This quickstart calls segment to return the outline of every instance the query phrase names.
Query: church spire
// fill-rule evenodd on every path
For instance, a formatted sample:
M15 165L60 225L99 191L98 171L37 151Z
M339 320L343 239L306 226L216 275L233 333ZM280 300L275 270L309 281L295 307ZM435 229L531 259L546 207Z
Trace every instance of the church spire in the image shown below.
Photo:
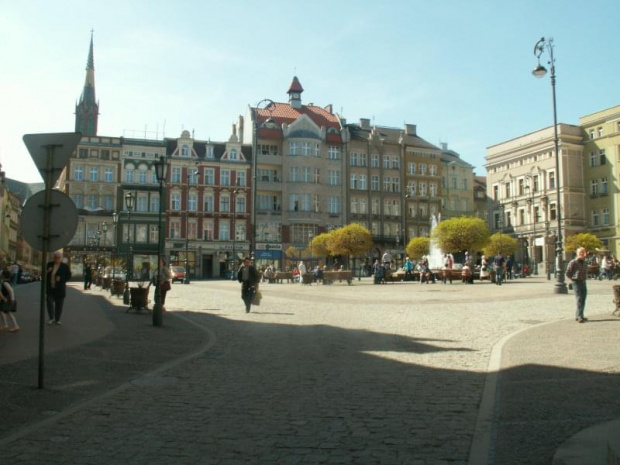
M80 132L86 136L93 136L97 134L98 117L99 113L99 105L96 99L95 92L94 59L93 35L94 31L91 30L91 37L86 70L86 76L83 90L75 111L76 116L75 125L76 132Z

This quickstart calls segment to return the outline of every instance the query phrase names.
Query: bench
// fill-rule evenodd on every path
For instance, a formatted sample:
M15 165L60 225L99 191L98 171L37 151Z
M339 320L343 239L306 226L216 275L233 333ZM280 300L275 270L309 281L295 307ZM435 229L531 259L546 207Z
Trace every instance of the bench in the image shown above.
M272 279L276 283L282 283L284 279L285 280L290 283L290 282L294 282L293 277L291 272L275 272Z
M352 283L352 271L323 271L323 284L331 284L337 281L341 282L346 280L349 285L353 284Z

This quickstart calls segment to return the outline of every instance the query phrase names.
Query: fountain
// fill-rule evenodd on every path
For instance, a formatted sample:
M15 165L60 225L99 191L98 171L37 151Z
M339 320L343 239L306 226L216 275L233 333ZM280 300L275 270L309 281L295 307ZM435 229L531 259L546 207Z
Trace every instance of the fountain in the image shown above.
M436 215L430 214L430 224L431 228L430 233L431 236L428 259L430 270L439 270L443 268L444 262L443 253L441 249L437 246L437 242L432 238L432 234L434 230L437 225L441 220L440 214Z

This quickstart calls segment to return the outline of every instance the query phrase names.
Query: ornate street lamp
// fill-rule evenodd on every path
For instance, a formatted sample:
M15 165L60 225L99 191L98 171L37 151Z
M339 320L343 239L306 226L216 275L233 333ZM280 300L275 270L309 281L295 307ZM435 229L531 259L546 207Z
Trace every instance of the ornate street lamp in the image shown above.
M134 207L134 196L130 193L125 194L125 206L127 210L128 215L127 230L127 248L126 265L125 288L123 296L123 304L130 305L130 299L129 282L131 267L130 269L131 247L130 243L131 237L131 212Z
M250 253L253 258L256 250L256 242L257 226L256 222L257 206L257 178L258 180L257 165L258 163L259 117L258 113L262 108L271 112L275 107L275 103L269 99L263 99L255 106L253 114L254 136L253 140L252 161L252 187L252 233L250 245Z
M163 310L161 300L160 280L161 272L161 260L163 252L163 241L164 237L162 225L162 213L164 204L163 187L166 178L167 168L164 157L162 155L157 163L155 163L156 176L159 184L159 205L158 228L158 248L157 271L155 289L155 301L152 314L153 322L153 326L159 327L163 325Z
M117 240L116 238L117 228L119 216L115 211L112 215L113 222L114 226L114 242L113 253L115 254L111 257L113 257L111 261L112 263L112 272L113 270L111 293L115 292L114 291L115 272L116 268L114 257L118 253Z
M546 75L547 69L540 64L540 57L546 48L549 55L550 74L552 90L554 137L556 179L557 211L557 229L556 256L556 281L554 289L554 293L559 294L567 294L568 290L565 282L563 260L563 246L561 198L560 181L562 177L560 173L559 146L557 123L556 91L555 86L556 82L555 63L553 52L554 47L552 38L546 39L543 36L536 44L534 48L534 53L538 61L538 65L532 72L533 75L540 78Z
M186 210L186 229L185 233L186 237L185 244L185 258L184 262L185 266L185 276L182 284L190 284L188 255L189 253L189 210L190 188L190 182L194 176L198 174L198 168L191 169L187 168L187 190L186 203L187 201ZM156 164L156 169L160 165ZM162 163L161 161L157 163Z

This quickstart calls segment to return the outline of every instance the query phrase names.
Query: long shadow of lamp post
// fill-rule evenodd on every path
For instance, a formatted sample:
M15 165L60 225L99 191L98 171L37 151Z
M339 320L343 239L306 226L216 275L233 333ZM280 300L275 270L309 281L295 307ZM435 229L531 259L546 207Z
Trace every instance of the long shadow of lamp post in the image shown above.
M123 304L130 305L130 299L129 282L131 271L130 263L131 257L131 247L130 243L131 237L131 212L134 207L134 196L130 193L125 194L125 206L127 210L127 248L126 265L125 288L123 296Z
M153 322L153 326L159 327L163 325L163 313L160 284L161 284L161 260L163 252L164 236L164 229L162 226L162 212L164 208L165 201L163 193L163 186L166 179L167 167L164 157L162 155L157 163L155 163L156 176L159 184L159 205L158 228L158 244L157 277L155 287L155 302L152 314ZM186 276L188 270L186 268Z
M550 75L552 90L553 114L554 133L555 167L556 173L555 177L557 201L557 231L556 254L556 281L554 289L554 293L559 294L567 294L568 290L565 281L563 270L563 244L560 182L562 177L560 171L560 159L557 123L556 90L556 83L555 62L553 53L554 47L552 38L546 39L543 37L535 44L534 53L538 61L538 65L531 73L536 77L541 78L546 75L547 69L540 64L540 58L546 48L549 55Z

